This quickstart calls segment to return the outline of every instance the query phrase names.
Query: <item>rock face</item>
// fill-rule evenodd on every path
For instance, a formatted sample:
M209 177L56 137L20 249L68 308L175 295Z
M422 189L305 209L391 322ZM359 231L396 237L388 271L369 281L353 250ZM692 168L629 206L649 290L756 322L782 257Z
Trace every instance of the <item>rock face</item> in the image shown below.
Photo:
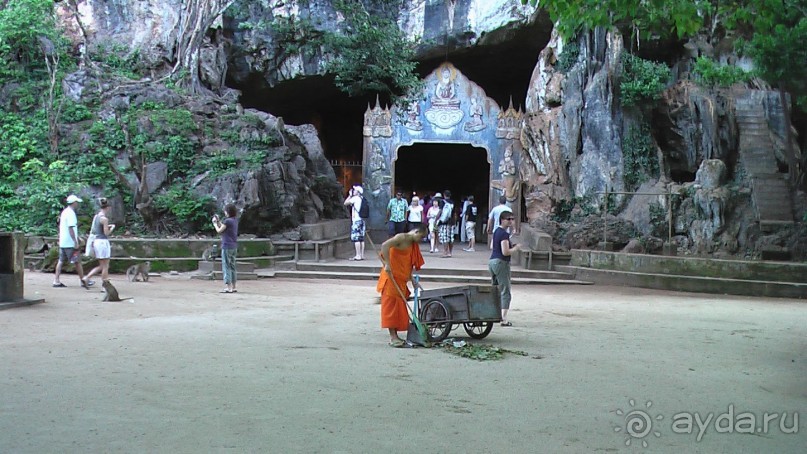
M320 75L328 56L318 52L304 55L288 51L279 43L269 27L240 28L241 23L268 23L278 17L294 17L307 19L319 30L337 30L343 21L341 15L333 6L332 0L271 0L266 2L250 2L249 6L241 11L228 13L227 28L233 35L233 50L230 76L237 83L245 83L249 77L260 75L270 87L282 81L304 76ZM443 43L449 42L454 50L477 46L482 46L508 39L508 32L529 22L534 12L534 8L522 5L519 1L505 0L460 0L444 1L422 0L404 0L396 10L390 10L385 0L363 2L371 10L384 14L397 22L405 35L411 39L421 39L425 44L418 49L418 58L425 59L444 53Z
M344 218L346 214L341 203L342 188L324 154L315 129L310 125L286 127L281 120L265 112L238 108L233 101L216 97L187 97L159 85L133 85L112 95L95 93L90 86L103 86L107 83L84 74L67 77L77 101L84 101L80 94L97 96L93 102L99 102L98 115L104 123L104 134L111 134L126 126L130 140L112 145L103 139L110 136L87 132L87 128L101 123L84 122L66 125L63 133L67 141L84 150L97 150L101 141L118 153L113 160L119 182L137 194L144 179L148 195L137 204L150 205L143 200L163 198L163 207L154 201L154 213L138 208L148 225L147 213L162 218L175 205L186 201L175 198L195 196L202 200L212 197L211 206L201 206L202 216L184 212L185 222L197 220L184 226L191 231L209 218L205 212L220 212L225 204L234 203L240 211L241 232L262 235L325 219ZM118 222L123 221L124 202L119 196L113 203L113 214ZM182 152L191 154L182 159ZM150 150L165 150L153 154Z
M580 38L578 61L565 75L556 68L555 64L564 46L559 37L554 33L547 48L542 51L531 82L526 103L526 147L531 163L527 209L531 219L545 220L559 201L579 197L598 205L602 191L622 191L621 116L615 102L612 88L616 83L615 74L619 68L619 60L622 52L621 37L598 30Z

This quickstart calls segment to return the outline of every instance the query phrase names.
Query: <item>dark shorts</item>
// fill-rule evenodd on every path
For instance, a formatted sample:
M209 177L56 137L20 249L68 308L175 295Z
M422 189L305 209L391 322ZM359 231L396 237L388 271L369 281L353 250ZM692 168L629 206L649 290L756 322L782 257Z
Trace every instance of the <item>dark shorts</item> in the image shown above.
M400 233L406 232L406 221L397 222L389 221L388 224L388 232L390 236Z
M71 263L71 258L75 250L74 248L60 248L59 251L59 256L58 260L62 262L63 263Z

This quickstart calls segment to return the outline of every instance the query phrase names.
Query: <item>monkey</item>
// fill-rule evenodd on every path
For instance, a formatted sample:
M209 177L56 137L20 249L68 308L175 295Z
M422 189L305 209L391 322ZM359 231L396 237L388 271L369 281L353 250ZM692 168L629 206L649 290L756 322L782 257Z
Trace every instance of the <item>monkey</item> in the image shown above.
M104 302L120 302L126 300L133 300L133 298L127 298L121 299L116 288L112 285L110 281L104 280L102 284L104 291L105 291L105 295L103 299Z
M138 276L142 276L143 282L148 282L150 267L150 260L142 263L130 266L126 272L127 279L131 282L135 282L139 281Z
M202 253L202 261L216 261L216 258L219 257L218 244L213 244Z

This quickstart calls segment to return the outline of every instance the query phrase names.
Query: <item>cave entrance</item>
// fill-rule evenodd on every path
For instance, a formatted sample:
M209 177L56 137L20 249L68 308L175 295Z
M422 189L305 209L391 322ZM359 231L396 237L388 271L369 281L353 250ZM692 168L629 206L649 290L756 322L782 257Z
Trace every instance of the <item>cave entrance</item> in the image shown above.
M488 212L488 195L490 190L491 168L488 158L488 153L485 149L468 144L416 143L410 146L401 146L397 152L397 157L393 163L393 174L392 187L403 192L409 200L414 191L420 197L450 190L456 206L461 207L462 200L472 194L481 214Z
M478 85L469 79L449 62L443 62L425 79L422 95L402 100L392 106L382 106L379 102L365 111L363 126L362 184L370 207L368 230L386 232L386 208L395 191L400 190L410 195L413 190L420 195L451 190L453 200L459 204L464 196L472 195L483 214L503 196L519 221L522 213L520 164L525 154L520 140L524 115L511 104L504 110Z

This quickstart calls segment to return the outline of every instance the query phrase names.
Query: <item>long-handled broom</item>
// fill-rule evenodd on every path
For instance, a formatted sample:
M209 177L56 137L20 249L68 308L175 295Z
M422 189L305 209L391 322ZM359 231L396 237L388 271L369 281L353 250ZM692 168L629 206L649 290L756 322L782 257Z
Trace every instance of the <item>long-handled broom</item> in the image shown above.
M394 278L391 272L387 272L389 279L391 280L399 295L403 300L408 312L410 316L410 328L407 334L407 341L424 346L428 345L427 331L424 325L422 324L417 315L417 310L419 290L419 276L415 274L414 289L415 294L414 303L414 307L410 307L406 302L406 298L402 290ZM414 339L410 336L412 324L414 327L419 339ZM382 259L382 264L386 273L386 265Z

